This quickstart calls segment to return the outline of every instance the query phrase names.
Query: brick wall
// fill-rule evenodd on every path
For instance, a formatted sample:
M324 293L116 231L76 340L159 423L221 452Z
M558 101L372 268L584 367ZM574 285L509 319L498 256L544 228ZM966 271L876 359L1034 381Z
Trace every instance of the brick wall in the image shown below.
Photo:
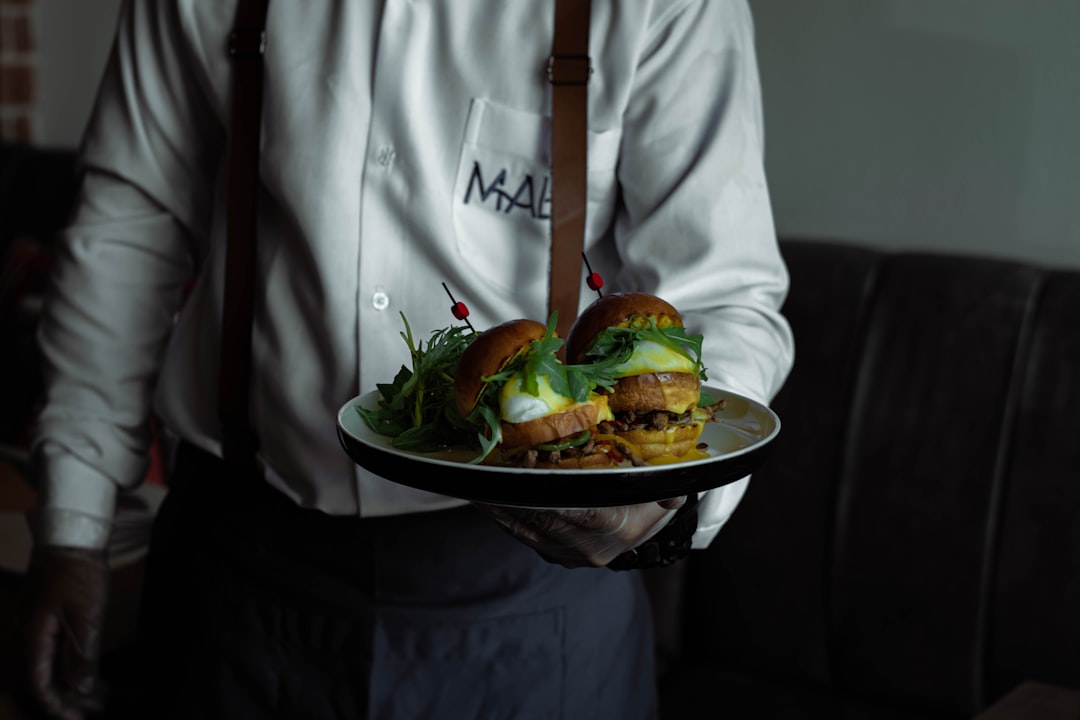
M34 29L34 0L0 0L0 140L27 142L33 140L35 120L36 81L35 57L36 47Z

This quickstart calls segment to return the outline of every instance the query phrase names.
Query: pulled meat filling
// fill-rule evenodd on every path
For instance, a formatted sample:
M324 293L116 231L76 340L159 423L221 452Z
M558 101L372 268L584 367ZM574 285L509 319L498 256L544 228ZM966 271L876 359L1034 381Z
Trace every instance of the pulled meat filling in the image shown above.
M617 419L620 429L629 430L639 430L643 429L654 430L665 430L669 425L689 422L692 417L692 413L688 411L679 415L662 410L641 413L629 411L617 415Z
M597 426L598 433L604 435L613 435L619 431L646 429L651 430L663 430L672 425L691 421L697 411L699 421L701 410L706 413L708 421L715 421L719 418L717 414L726 404L722 401L677 415L663 410L641 413L631 411L619 414L614 421L601 421ZM533 448L522 451L513 457L503 458L510 464L525 468L535 468L538 462L557 464L563 460L575 458L598 452L594 438L581 445L558 450L546 451ZM638 456L631 444L616 439L607 441L612 443L621 455L634 466L642 466L648 464Z

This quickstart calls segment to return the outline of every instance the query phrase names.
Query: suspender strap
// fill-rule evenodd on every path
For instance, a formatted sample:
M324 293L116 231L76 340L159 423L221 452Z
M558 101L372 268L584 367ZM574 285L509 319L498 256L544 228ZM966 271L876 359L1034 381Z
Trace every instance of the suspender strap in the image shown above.
M259 184L259 154L263 82L263 55L265 48L265 26L269 0L238 0L233 32L229 36L228 51L234 67L231 118L231 134L224 304L222 321L218 403L219 415L222 425L223 456L227 463L238 470L254 468L257 440L252 430L249 415L250 398L255 249L257 229L257 196Z
M258 444L249 419L255 251L259 178L259 155L266 20L269 0L238 0L234 28L227 47L234 66L229 183L225 291L222 323L218 407L222 427L224 460L236 468L253 468ZM557 332L565 339L578 310L586 213L587 84L592 70L588 50L591 0L555 0L555 32L546 74L552 87L552 245L550 275L549 312L559 310Z
M585 230L587 177L586 156L588 82L591 71L589 52L590 0L555 0L555 28L552 53L548 63L548 80L552 87L552 128L551 132L552 194L551 226L552 242L550 273L549 312L558 311L557 333L565 339L577 315L582 279L582 256Z

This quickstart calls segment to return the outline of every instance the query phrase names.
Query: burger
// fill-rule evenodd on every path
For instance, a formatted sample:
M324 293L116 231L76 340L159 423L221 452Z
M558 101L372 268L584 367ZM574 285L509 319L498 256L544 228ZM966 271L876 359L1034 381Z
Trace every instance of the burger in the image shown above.
M562 363L556 355L564 343L554 332L556 317L554 313L548 326L526 319L513 320L493 327L478 335L461 354L454 373L454 404L460 420L479 429L483 451L477 460L485 463L556 469L613 467L626 460L614 442L596 442L598 424L614 419L606 392L615 382L604 374L601 366L572 367Z
M613 418L602 427L647 463L658 463L690 459L704 456L696 447L705 423L714 418L719 405L706 396L702 403L701 382L706 377L701 358L702 335L686 333L680 313L670 303L654 295L636 291L603 295L583 311L569 330L566 347L567 363L592 365L615 380L608 402Z

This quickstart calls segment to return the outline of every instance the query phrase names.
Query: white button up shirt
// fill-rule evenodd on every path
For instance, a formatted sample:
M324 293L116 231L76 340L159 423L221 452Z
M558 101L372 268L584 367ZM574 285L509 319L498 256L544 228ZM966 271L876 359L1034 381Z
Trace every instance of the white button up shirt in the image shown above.
M448 507L461 501L397 485L358 468L339 446L334 415L346 400L391 379L408 359L400 313L404 313L418 338L453 323L443 282L471 309L470 322L479 329L521 316L546 321L550 230L549 139L550 89L544 74L553 34L553 2L501 2L494 0L271 2L267 28L251 417L271 483L299 503L331 513L376 516ZM87 174L78 214L67 231L40 334L50 381L35 441L43 456L44 508L39 538L47 542L103 547L117 491L145 477L149 417L156 413L171 433L211 452L220 452L216 398L225 234L225 165L232 70L226 51L236 0L128 0L84 143ZM744 0L593 0L590 50L587 255L608 289L656 293L680 309L689 328L705 335L704 356L710 383L767 401L780 386L793 361L793 338L779 310L789 282L778 252L764 173L761 101L751 16ZM708 492L694 545L706 545L737 505L746 481ZM582 283L582 308L595 295Z

